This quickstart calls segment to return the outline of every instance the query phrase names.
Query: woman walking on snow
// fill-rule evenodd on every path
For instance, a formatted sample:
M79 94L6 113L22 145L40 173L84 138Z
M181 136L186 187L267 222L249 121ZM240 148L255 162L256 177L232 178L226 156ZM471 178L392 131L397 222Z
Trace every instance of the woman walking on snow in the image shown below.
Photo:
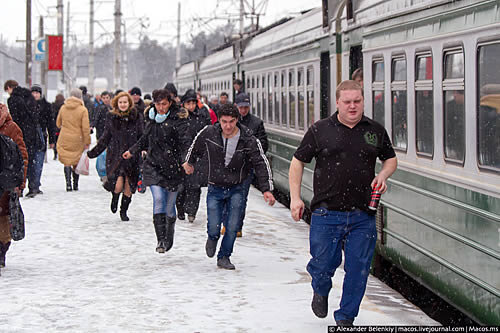
M85 107L82 98L82 92L78 89L73 89L70 94L71 97L66 100L61 108L57 117L56 126L61 129L57 143L57 149L60 162L64 164L64 171L66 182L66 191L78 190L78 185L79 175L73 171L76 167L85 148L89 147L91 141L90 136L90 130L88 116L88 111ZM73 176L73 187L70 181Z
M127 211L131 201L132 194L136 192L139 175L139 154L128 160L122 159L122 154L126 151L139 140L143 133L143 122L134 106L132 98L127 92L120 92L112 101L112 109L106 116L105 129L96 146L88 152L88 158L94 158L100 155L103 151L107 149L106 162L106 168L107 180L103 187L112 193L111 208L112 213L116 213L120 194L123 193L120 210L120 217L122 221L128 221Z
M188 114L185 109L179 110L169 91L162 89L153 91L154 104L146 109L147 119L144 134L136 144L123 154L123 158L128 160L139 155L142 151L147 149L147 154L143 166L143 184L150 187L153 198L153 221L158 243L156 250L159 254L169 250L173 245L176 216L175 204L179 186L182 182L182 160L188 149L190 142L187 132L187 120Z

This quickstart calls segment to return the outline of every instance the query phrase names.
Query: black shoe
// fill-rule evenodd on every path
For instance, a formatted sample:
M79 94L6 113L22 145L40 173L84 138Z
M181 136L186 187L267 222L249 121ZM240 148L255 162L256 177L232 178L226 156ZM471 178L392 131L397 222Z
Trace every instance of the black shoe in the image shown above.
M206 244L206 253L208 257L212 258L215 254L217 246L218 240L213 240L210 238L208 238Z
M36 192L34 191L29 190L26 196L28 198L34 198L36 196Z
M127 211L129 207L129 205L131 201L131 197L128 197L124 195L122 195L122 199L120 209L120 217L122 221L128 221L130 220L128 216L127 215Z
M39 190L36 190L34 191L36 195L43 194L43 191L42 191L38 189Z
M311 305L311 307L315 315L320 318L324 318L327 316L328 312L328 296L322 296L316 293L314 293Z
M121 193L116 193L112 192L112 199L110 208L112 213L116 213L118 205L119 198Z
M0 242L0 268L4 268L5 267L6 253L8 250L10 246L11 242L7 242L5 245Z
M178 212L177 217L179 220L185 220L185 213L182 213Z
M350 327L354 326L353 323L354 320L344 319L346 320L340 320L336 321L336 324L337 326Z
M175 227L176 217L166 217L165 239L166 249L166 251L168 251L172 248L174 241L174 237Z
M235 266L231 263L229 257L222 257L217 260L217 265L220 269L221 268L229 270L235 270Z
M166 222L166 216L163 212L159 214L154 214L153 217L153 222L157 239L158 243L156 250L156 252L160 253L164 253L166 250L165 242Z

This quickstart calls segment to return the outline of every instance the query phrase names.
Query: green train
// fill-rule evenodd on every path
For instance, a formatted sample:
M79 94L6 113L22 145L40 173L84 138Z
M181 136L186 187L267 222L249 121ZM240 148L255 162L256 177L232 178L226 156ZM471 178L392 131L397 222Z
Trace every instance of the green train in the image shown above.
M363 68L364 78L365 114L383 124L391 137L399 162L398 170L389 181L389 191L383 196L377 215L378 236L377 254L393 263L414 279L481 324L500 325L500 2L496 0L412 0L327 0L323 0L320 6L247 36L231 44L222 46L204 59L181 66L177 71L176 82L181 93L188 88L201 88L204 94L217 94L225 90L233 99L232 80L240 77L252 100L251 112L264 120L270 141L268 156L272 166L276 187L283 193L288 193L288 168L293 154L308 127L316 120L330 116L335 110L335 87L342 80L349 79L356 68ZM314 164L307 165L304 173L302 193L305 202L311 201Z

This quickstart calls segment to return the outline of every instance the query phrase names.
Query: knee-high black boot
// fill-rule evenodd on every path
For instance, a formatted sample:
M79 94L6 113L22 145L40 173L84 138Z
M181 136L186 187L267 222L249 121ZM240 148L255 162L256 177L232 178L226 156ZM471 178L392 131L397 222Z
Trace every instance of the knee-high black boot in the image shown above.
M74 191L78 191L78 184L79 178L79 174L78 174L74 171L72 171L73 181L73 189Z
M174 235L175 227L176 217L166 217L166 235L165 239L166 247L166 251L170 250L172 248L174 240Z
M129 205L131 201L131 197L127 197L124 193L122 196L122 198L120 210L120 216L122 221L129 221L129 217L127 216L127 212Z
M72 191L71 179L72 169L70 166L66 166L64 167L64 171L66 182L66 191Z
M4 244L1 242L0 243L0 268L1 268L5 267L6 253L8 250L10 246L11 242L6 242L8 243Z
M112 192L112 195L111 206L110 206L112 213L116 213L118 205L119 198L121 193L116 193Z
M156 235L158 243L157 242L156 252L161 253L165 253L166 249L165 239L166 231L166 216L163 212L159 214L154 214L153 217L153 221Z

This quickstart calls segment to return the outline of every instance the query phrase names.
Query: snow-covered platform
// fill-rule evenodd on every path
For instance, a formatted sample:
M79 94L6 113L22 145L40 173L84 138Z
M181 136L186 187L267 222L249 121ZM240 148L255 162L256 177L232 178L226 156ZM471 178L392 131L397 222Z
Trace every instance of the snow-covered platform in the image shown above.
M91 160L91 176L80 178L80 191L67 193L65 189L63 165L50 159L44 166L41 189L45 192L33 199L21 198L25 213L27 237L11 246L0 280L2 295L0 303L0 331L79 332L327 332L327 325L334 325L333 313L340 300L343 271L339 269L334 278L334 288L330 295L330 315L324 319L317 319L310 308L312 293L310 278L305 268L309 259L307 223L293 221L287 208L279 204L268 208L258 191L251 189L242 239L237 239L231 260L237 266L235 271L218 270L215 258L207 258L204 247L206 239L206 219L205 190L202 196L199 212L194 223L177 221L174 247L164 255L155 253L156 240L152 222L152 200L150 191L133 196L129 215L131 222L121 222L118 214L113 215L109 209L111 195L102 188L94 166L95 160ZM438 324L377 279L371 276L356 325L434 325Z

